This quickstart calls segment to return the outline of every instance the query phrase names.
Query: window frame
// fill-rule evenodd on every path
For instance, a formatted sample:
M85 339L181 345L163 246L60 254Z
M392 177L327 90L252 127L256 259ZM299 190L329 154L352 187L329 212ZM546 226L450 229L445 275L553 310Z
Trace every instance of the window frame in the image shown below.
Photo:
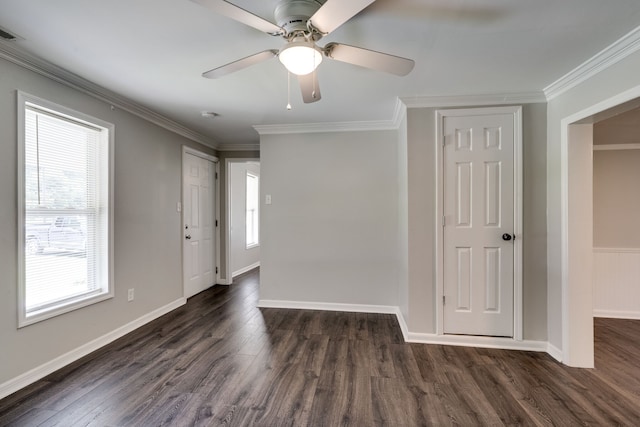
M20 328L76 310L114 297L114 244L114 157L115 125L111 123L21 91L17 91L17 196L17 217L18 307L18 328ZM100 168L99 175L106 180L106 209L102 207L100 216L105 220L107 229L104 235L107 240L104 255L107 259L98 261L101 266L99 275L102 291L98 293L94 291L71 299L67 299L29 315L26 309L26 255L25 251L26 205L25 185L26 181L25 173L26 157L26 109L30 105L62 120L70 120L75 123L103 130L107 135L102 134L101 145L106 144L106 167Z

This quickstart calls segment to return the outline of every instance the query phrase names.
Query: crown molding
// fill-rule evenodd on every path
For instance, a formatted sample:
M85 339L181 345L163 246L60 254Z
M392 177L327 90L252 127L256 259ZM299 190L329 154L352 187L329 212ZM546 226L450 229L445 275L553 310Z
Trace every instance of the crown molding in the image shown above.
M391 120L366 121L332 122L297 124L267 125L253 125L254 129L261 135L284 134L318 133L333 132L368 131L397 130L406 112L406 108L403 102L397 97L393 114Z
M21 67L34 72L59 83L116 107L179 135L217 150L218 145L215 141L137 103L104 88L49 62L28 53L17 47L11 42L0 41L0 58L4 59Z
M632 54L640 49L640 26L639 26L615 42L551 84L543 89L547 99L550 100L562 94L581 83Z
M299 124L265 125L253 125L254 129L261 135L282 134L320 133L331 132L368 131L396 130L397 126L394 120L381 120L379 121L363 121L341 122L327 122L321 123Z
M507 93L485 94L442 96L424 96L402 97L400 99L407 108L425 108L448 107L475 106L513 104L546 103L547 100L543 92L521 92L519 93Z
M217 150L220 151L260 151L260 143L250 144L242 144L226 143L222 143L224 144L219 144Z
M403 101L399 97L396 99L396 103L393 115L392 121L395 129L399 129L402 122L406 117L407 107Z

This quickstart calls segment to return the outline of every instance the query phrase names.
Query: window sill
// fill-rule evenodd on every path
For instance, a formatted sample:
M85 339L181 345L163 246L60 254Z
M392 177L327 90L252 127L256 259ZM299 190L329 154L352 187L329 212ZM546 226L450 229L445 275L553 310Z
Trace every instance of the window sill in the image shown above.
M36 311L31 314L21 315L18 324L18 328L20 328L40 322L63 314L113 298L113 292L109 293L101 293L97 295L92 295L85 298L79 299L69 303Z

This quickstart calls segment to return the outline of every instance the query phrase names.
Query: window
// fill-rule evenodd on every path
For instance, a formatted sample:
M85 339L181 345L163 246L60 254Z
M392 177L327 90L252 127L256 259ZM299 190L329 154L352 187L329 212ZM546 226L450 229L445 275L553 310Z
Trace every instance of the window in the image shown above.
M251 172L247 172L246 177L246 245L247 249L259 245L259 177Z
M111 266L112 173L113 125L20 92L18 96L19 134L18 142L19 166L19 326L24 326L112 297L113 293Z

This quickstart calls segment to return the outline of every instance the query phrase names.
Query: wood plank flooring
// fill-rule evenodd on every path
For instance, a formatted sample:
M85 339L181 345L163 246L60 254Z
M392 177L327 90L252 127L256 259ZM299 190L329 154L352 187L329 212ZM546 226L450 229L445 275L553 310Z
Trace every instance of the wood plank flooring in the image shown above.
M640 321L595 319L596 370L569 368L540 353L404 343L395 317L391 315L256 308L259 274L257 270L239 277L231 287L215 287L190 299L187 304L25 389L0 401L0 426L332 426L511 425L615 425L640 426Z

